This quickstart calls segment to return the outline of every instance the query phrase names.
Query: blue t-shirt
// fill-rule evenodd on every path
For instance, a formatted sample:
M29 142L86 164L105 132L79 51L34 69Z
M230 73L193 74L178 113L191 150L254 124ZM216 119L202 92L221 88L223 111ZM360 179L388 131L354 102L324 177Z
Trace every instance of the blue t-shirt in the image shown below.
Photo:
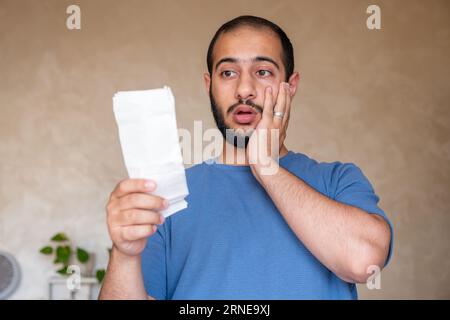
M149 295L159 299L357 299L356 286L340 279L318 261L294 234L266 192L252 174L250 167L203 162L186 170L186 174L189 191L187 208L167 218L165 223L148 239L148 243L142 255L142 270L146 289ZM302 154L290 151L280 159L280 165L301 179L316 190L334 200L354 206L373 214L379 214L388 221L392 231L392 225L377 204L379 200L370 183L357 166L349 163L320 163Z

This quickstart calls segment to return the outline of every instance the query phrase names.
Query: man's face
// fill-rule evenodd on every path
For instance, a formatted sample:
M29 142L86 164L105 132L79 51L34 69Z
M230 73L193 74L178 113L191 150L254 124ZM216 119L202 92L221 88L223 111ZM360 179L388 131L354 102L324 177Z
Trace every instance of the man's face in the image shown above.
M222 34L217 40L213 54L212 76L205 75L206 84L208 88L211 102L211 106L216 123L223 136L231 143L237 146L236 139L229 140L226 134L226 129L241 129L241 133L234 133L238 136L245 135L245 147L251 134L261 119L264 99L264 91L267 86L271 86L275 98L277 96L280 82L285 81L285 72L282 60L282 47L279 38L268 29L256 29L248 27L241 28Z

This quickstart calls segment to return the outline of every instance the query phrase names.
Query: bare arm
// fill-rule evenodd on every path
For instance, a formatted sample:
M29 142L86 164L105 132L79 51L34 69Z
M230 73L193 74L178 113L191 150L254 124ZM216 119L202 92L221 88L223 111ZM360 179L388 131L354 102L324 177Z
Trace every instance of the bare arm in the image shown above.
M337 202L321 194L309 186L303 181L282 167L273 175L259 175L258 168L252 167L253 173L269 195L294 233L319 261L344 281L361 283L366 282L368 277L367 268L372 265L376 265L382 269L387 258L391 236L389 226L383 218L377 215L368 213L358 208Z
M130 257L123 254L114 247L113 248L108 266L103 285L98 299L125 299L142 300L148 298L144 285L141 268L141 256L139 255Z

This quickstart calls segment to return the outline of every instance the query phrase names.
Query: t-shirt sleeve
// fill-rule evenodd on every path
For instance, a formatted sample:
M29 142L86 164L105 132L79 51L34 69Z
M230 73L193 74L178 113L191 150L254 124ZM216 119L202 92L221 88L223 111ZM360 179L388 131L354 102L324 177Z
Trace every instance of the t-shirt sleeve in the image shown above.
M377 214L384 218L389 225L391 236L389 252L385 263L385 267L388 264L391 258L393 249L393 226L390 220L382 209L378 206L379 198L375 193L374 189L369 181L358 167L351 163L346 163L344 164L340 164L337 170L334 170L332 179L335 183L336 189L334 200L346 204L359 208L371 214Z
M164 234L164 225L158 227L157 232L148 238L147 244L141 256L141 262L144 284L147 294L159 300L165 300L166 298L167 287L166 276L166 260Z

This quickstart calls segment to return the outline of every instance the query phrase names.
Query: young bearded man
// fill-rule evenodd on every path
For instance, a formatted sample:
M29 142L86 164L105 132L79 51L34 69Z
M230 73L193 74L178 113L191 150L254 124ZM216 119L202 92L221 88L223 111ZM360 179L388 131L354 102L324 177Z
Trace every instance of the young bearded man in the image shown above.
M165 220L159 212L167 206L167 201L151 193L158 187L151 180L127 179L120 182L112 193L107 208L109 232L113 242L113 248L100 299L357 299L356 283L365 283L374 267L380 270L387 264L392 247L392 227L384 212L378 206L378 198L369 182L358 167L349 163L319 163L303 154L288 150L284 144L291 110L291 102L297 90L300 77L294 70L293 48L286 34L275 24L259 17L241 16L226 23L217 31L210 44L207 56L208 73L204 75L205 85L210 97L212 111L217 125L225 139L223 151L215 162L198 164L186 170L189 192L188 207ZM265 158L258 153L258 136L273 129L278 130L278 150L268 144ZM277 169L271 174L262 174L268 163ZM231 149L238 157L226 157ZM240 156L245 160L243 164L235 160ZM226 131L236 133L231 138Z

